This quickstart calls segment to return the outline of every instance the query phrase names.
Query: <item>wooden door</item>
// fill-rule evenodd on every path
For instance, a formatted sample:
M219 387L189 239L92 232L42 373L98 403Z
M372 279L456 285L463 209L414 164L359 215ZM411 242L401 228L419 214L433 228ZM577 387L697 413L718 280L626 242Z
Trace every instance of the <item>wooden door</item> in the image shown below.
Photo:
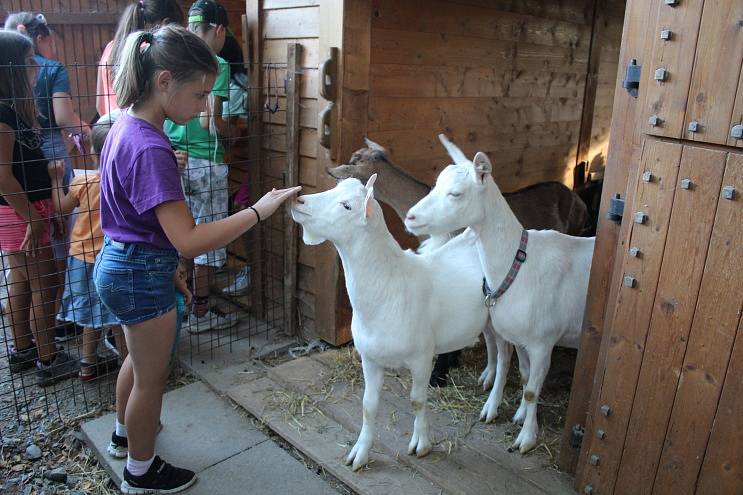
M625 185L612 181L604 193L625 193L624 220L612 250L607 248L611 240L599 230L591 280L607 284L598 304L589 298L578 366L595 368L592 384L577 369L565 438L575 423L586 427L576 469L576 488L582 493L601 494L700 493L743 493L743 420L740 415L740 360L743 356L743 337L739 337L743 310L743 202L741 192L742 139L736 138L735 127L743 121L743 3L739 0L693 0L642 2L629 0L620 60L636 59L643 69L638 99L629 99L622 91L617 92L608 164L624 171ZM562 455L561 464L569 469L573 454ZM616 263L603 257L616 252ZM597 333L602 342L598 350L595 343ZM615 170L611 176L623 177Z

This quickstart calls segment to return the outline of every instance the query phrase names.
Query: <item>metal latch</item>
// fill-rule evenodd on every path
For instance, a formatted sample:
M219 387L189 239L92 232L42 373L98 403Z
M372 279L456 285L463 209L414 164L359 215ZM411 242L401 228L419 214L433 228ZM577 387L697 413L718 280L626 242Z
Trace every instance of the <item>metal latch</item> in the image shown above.
M732 138L737 139L743 139L743 125L737 124L739 125L736 125L731 128L731 132L730 134Z
M571 431L570 440L570 447L576 449L580 449L582 444L583 439L585 434L585 430L583 426L579 424L575 424Z
M320 64L319 71L319 80L320 84L319 91L321 96L326 100L331 102L335 102L337 97L337 78L338 56L339 49L336 47L331 47L329 51L329 57Z
M625 201L621 198L620 194L616 193L612 199L611 197L608 207L607 218L616 223L621 224L622 220Z
M631 59L626 69L626 73L624 81L622 83L622 87L624 87L631 96L637 98L641 77L641 66L637 65L636 59Z

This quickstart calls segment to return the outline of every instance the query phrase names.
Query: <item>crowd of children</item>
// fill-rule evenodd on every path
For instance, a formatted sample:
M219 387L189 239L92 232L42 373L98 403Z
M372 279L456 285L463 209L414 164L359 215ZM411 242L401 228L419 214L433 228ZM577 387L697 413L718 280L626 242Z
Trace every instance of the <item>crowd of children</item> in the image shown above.
M241 210L228 217L227 168L222 140L231 136L230 120L246 109L244 94L231 101L230 86L245 84L245 77L231 77L229 63L218 56L230 35L227 14L215 0L197 0L188 11L187 28L180 26L184 18L175 0L138 0L124 11L114 40L106 46L99 65L97 110L102 115L91 127L72 111L69 82L64 64L54 61L54 35L42 14L18 13L10 15L0 33L0 248L3 264L9 268L7 309L14 345L8 357L12 373L35 368L41 387L77 374L86 382L116 367L117 361L97 355L103 328L111 328L122 360L117 379L117 419L108 453L127 458L121 489L125 493L174 493L190 486L197 479L192 471L174 467L154 455L154 438L162 427L159 420L163 392L177 332L185 308L190 308L188 322L192 333L231 327L237 320L213 309L209 300L209 287L216 270L225 264L227 244L270 215L300 188L272 190L251 206L243 193L240 199ZM53 342L54 318L84 327L80 362ZM66 146L72 141L88 145L94 167L74 177ZM183 261L193 260L192 298ZM64 286L61 302L54 290ZM224 52L234 51L234 39ZM65 283L54 283L61 274Z

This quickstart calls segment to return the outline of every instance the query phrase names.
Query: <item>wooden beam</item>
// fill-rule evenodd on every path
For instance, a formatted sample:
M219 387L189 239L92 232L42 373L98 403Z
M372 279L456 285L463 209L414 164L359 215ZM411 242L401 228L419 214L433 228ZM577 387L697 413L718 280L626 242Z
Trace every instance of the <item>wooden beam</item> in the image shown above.
M287 47L286 126L286 157L285 186L290 187L299 184L300 148L299 144L300 126L300 88L301 70L299 64L301 58L302 46L297 43L290 43ZM298 235L297 226L292 219L288 206L285 210L284 229L284 331L293 336L297 330L296 291L297 285Z
M261 0L246 0L246 13L243 17L243 30L248 56L247 61L248 65L250 110L248 126L248 161L251 171L249 183L251 200L255 201L262 196L262 165L263 155L262 151L263 117L262 110L263 106L262 97L262 72L261 68L262 52L261 15ZM262 318L265 306L263 278L263 261L261 257L263 249L263 240L261 234L261 226L255 226L245 237L247 258L251 267L251 305L257 316Z
M602 362L606 351L602 338L610 321L617 295L618 284L615 280L615 265L623 259L615 253L622 250L629 221L620 226L609 220L607 214L609 203L614 194L621 194L629 206L633 198L627 197L628 179L635 176L639 161L639 132L636 133L637 121L642 111L646 88L640 88L640 98L632 98L622 87L626 67L630 59L637 59L640 66L646 58L647 45L652 46L654 24L647 21L656 17L659 3L636 0L627 0L612 116L609 148L592 266L583 326L561 445L559 467L564 471L576 474L576 487L583 492L582 475L583 463L579 464L579 451L570 445L573 426L585 427L586 435L590 435L592 426L589 410L595 398L596 383L602 381L601 370L597 363ZM589 453L581 451L580 458L585 460ZM590 442L584 440L583 447Z

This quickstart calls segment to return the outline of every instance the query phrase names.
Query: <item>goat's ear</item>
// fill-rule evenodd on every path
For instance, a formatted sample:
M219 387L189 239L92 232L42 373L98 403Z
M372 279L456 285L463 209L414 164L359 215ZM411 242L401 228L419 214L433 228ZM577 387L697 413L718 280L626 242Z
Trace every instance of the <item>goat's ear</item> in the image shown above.
M374 192L373 187L367 189L366 197L364 203L364 220L366 221L371 218L374 212Z
M371 175L366 184L365 187L368 190L372 190L377 179L377 174L375 173Z
M489 159L485 153L481 152L477 152L472 162L474 166L474 170L477 177L477 179L480 184L484 183L486 176L492 173L492 165Z
M372 150L379 151L385 154L386 156L386 149L382 146L372 141L366 137L364 137L364 140L367 147Z

